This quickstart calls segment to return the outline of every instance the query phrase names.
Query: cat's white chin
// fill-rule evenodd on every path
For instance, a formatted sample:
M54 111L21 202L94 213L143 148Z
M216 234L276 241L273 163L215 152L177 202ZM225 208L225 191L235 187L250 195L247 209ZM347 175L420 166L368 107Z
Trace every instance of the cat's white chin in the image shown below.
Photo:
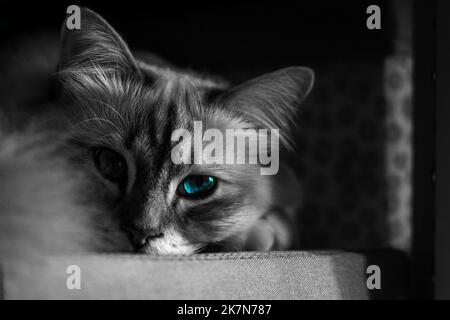
M141 248L136 252L141 254L158 255L184 255L191 254L195 253L196 249L192 246L176 247L165 246L155 247L152 245L148 245Z
M154 239L138 250L138 253L145 254L173 255L189 254L193 254L199 249L198 246L191 244L178 232L171 228L166 230L162 238Z

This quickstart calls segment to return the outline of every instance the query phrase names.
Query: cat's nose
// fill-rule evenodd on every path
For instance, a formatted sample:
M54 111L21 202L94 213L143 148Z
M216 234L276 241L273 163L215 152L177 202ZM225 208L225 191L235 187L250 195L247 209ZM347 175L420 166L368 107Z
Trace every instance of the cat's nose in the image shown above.
M163 237L163 233L155 229L147 228L140 228L132 226L125 226L123 229L127 232L132 243L134 247L138 249L142 247L147 244L151 240Z

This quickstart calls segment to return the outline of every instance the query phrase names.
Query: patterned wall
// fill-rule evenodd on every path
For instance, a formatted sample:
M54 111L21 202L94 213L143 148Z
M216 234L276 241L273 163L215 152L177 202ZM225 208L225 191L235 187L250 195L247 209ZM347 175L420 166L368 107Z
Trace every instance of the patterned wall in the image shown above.
M297 135L299 160L293 162L303 182L304 194L304 205L300 213L302 228L302 247L306 249L317 248L338 248L347 249L393 247L405 249L409 247L410 226L411 122L411 74L412 62L409 57L393 57L383 61L341 61L316 69L317 80L315 89L303 108L299 118L300 126Z

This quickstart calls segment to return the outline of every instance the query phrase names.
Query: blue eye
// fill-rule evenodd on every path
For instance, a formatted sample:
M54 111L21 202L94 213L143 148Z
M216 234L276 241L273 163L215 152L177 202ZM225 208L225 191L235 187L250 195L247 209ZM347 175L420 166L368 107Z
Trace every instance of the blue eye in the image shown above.
M193 175L189 176L182 181L178 188L178 193L182 196L190 198L199 198L206 197L212 194L217 184L217 180L215 177L204 175Z

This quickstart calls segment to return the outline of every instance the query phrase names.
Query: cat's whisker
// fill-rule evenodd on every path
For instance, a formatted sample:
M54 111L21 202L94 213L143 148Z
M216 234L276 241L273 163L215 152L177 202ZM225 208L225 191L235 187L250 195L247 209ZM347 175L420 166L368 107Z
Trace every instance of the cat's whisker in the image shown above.
M205 248L206 246L207 248L207 244L202 244L198 245L198 247L196 249L195 248L193 254L197 254L202 252Z
M123 115L118 112L114 107L107 103L103 101L97 99L91 98L88 99L91 101L96 102L101 104L104 106L105 106L119 117L119 119L126 128L127 124L127 123L124 118Z
M104 118L94 117L92 118L85 119L76 124L75 126L80 126L92 121L105 122L111 125L118 131L115 132L121 132L123 131L120 127L110 120Z

